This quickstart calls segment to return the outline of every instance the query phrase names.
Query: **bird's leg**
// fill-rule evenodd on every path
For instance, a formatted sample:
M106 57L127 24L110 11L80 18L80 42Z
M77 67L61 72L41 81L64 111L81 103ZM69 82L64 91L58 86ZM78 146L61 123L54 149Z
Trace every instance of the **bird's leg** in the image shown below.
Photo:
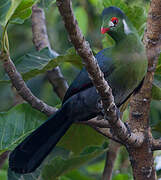
M99 120L104 119L104 113L105 115L104 111L101 98L100 97L97 101L96 107L100 114L97 116L98 121Z
M129 125L128 122L124 122L125 125L127 129L128 134L131 135L131 130Z

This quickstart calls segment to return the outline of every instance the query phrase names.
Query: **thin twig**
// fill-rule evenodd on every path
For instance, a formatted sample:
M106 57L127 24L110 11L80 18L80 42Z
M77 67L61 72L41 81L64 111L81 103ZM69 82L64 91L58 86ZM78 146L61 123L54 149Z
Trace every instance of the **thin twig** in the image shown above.
M97 90L101 98L102 98L103 106L105 113L108 118L109 123L113 130L115 135L116 135L123 141L129 144L132 144L138 146L142 143L144 138L142 134L143 133L133 134L135 133L130 134L127 128L123 122L120 119L117 114L117 108L114 102L114 97L113 99L112 91L107 82L106 80L105 82L104 76L101 70L100 69L98 64L91 50L88 42L86 41L79 28L72 9L72 4L70 0L57 0L57 5L61 15L62 15L65 25L66 28L69 34L71 41L73 44L76 50L83 60L83 61L91 79Z
M112 174L115 161L117 157L118 152L120 148L120 144L117 143L113 141L110 141L109 147L107 151L106 156L105 166L104 168L102 180L111 180L112 178Z

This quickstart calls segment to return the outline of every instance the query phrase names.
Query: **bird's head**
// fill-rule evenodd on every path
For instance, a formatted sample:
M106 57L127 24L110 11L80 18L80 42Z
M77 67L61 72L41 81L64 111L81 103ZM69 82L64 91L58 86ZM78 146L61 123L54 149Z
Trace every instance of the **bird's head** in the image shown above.
M103 34L107 33L116 41L117 41L130 33L131 33L131 26L128 21L127 17L125 15L119 8L111 6L112 7L105 8L102 13L103 21L103 23L101 29L101 33Z

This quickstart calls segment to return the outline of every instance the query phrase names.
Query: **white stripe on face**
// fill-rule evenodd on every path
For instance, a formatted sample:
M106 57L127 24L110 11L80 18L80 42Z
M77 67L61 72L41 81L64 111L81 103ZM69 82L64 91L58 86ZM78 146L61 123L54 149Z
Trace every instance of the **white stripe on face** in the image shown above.
M131 31L126 22L125 19L123 19L124 29L125 34L129 34Z
M111 21L109 21L109 27L114 27L115 26L113 22Z

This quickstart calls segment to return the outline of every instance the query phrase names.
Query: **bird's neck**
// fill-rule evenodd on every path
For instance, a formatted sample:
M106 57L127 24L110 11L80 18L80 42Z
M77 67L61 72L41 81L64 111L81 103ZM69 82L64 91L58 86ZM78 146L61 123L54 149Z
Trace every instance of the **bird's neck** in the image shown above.
M117 48L121 50L121 49L127 51L133 51L138 52L142 50L142 48L144 48L142 43L138 35L139 34L134 33L136 32L132 32L128 34L122 34L118 37L116 38L118 39L114 39L116 44L115 43L115 48Z

